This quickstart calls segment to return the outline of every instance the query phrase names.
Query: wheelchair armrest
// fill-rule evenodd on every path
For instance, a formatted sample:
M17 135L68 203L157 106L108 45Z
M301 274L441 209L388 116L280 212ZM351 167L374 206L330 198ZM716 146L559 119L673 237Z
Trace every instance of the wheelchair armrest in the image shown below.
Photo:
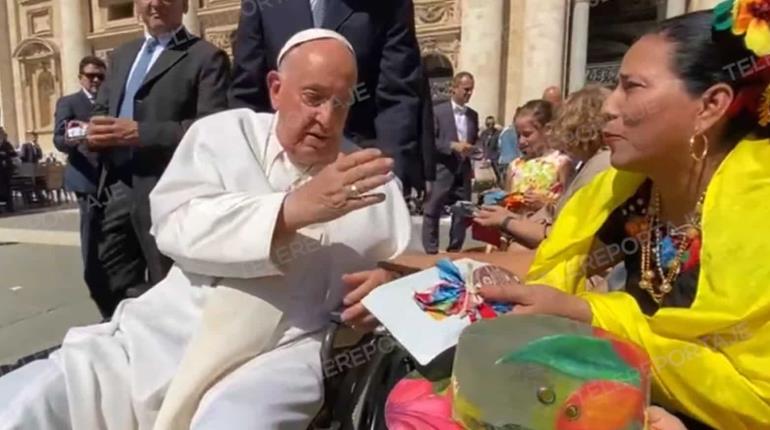
M325 330L322 342L321 353L321 357L322 363L326 363L334 359L334 347L337 333L342 326L341 313L337 312L333 312L330 319L330 323Z
M341 325L342 321L341 316L342 312L338 311L334 311L330 313L330 321L339 325Z

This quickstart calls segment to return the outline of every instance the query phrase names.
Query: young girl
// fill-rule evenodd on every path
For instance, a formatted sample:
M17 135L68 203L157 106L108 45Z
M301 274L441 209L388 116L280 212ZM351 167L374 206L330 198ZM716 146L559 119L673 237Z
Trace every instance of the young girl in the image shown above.
M549 102L542 100L533 100L520 107L515 116L514 122L519 138L519 146L522 156L511 163L506 176L506 191L513 194L522 196L522 209L514 211L524 215L535 212L547 204L555 202L563 191L573 172L573 167L569 158L559 151L552 148L546 134L546 125L553 119L553 108Z

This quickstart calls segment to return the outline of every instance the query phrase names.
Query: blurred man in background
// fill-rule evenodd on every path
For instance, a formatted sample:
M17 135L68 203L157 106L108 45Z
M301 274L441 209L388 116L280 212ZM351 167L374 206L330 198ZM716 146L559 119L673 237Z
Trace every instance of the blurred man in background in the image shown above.
M67 191L74 192L77 198L80 216L80 231L81 251L84 269L84 280L92 295L96 294L106 281L106 275L98 256L94 233L98 231L98 218L94 216L98 202L96 196L100 170L98 154L89 150L86 144L85 135L98 92L106 76L106 64L99 57L87 56L80 61L78 78L82 89L74 93L61 97L57 103L55 115L54 145L58 150L67 155L67 164L64 175L64 185Z
M499 182L500 180L500 174L498 169L499 147L499 142L500 130L497 126L494 116L488 116L485 120L485 128L481 133L479 137L479 144L483 151L485 160L488 160Z
M505 183L508 167L512 161L522 156L518 146L518 133L515 127L514 120L512 119L510 124L501 131L498 141L499 155L497 162L498 170L500 173L500 183L501 187Z
M11 181L15 168L14 160L17 156L17 152L7 138L7 134L4 128L0 125L0 203L4 203L4 210L7 212L15 212L11 189Z
M559 109L563 103L563 94L561 88L557 86L550 86L545 89L541 98L551 103L555 111Z
M28 131L26 134L26 142L21 145L21 150L19 155L22 163L30 163L37 164L43 157L43 152L38 142L38 134L33 131Z
M436 179L432 187L425 205L422 238L425 252L429 254L438 254L439 242L439 222L445 205L461 201L470 201L472 192L471 187L472 168L470 156L476 148L475 144L478 137L479 124L478 113L467 105L473 93L475 84L473 75L467 72L460 72L453 78L452 97L449 101L434 106L435 130L435 143L438 154L437 161ZM461 250L464 242L467 227L465 217L453 213L451 225L448 252L456 252Z

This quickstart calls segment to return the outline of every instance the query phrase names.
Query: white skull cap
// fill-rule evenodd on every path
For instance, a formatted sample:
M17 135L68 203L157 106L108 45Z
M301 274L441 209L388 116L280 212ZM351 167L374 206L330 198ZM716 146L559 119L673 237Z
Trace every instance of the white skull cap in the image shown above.
M317 28L313 28L298 32L287 41L279 53L277 60L277 66L280 66L286 55L294 48L305 43L316 40L329 39L334 39L339 41L345 45L355 57L355 51L351 44L344 36L332 30Z

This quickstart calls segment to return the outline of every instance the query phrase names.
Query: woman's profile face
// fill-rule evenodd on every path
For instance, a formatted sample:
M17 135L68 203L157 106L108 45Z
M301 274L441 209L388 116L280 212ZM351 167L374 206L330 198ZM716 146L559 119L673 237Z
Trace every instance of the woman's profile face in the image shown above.
M645 173L654 171L689 156L688 142L695 132L694 125L699 106L699 98L690 96L686 91L684 82L675 74L671 67L674 63L672 58L673 44L660 35L647 35L634 44L625 55L621 65L618 85L605 101L603 110L609 119L603 130L604 141L612 150L611 162L616 168Z
M518 143L519 149L525 159L535 158L541 156L544 152L547 146L546 136L543 130L543 126L532 114L524 113L516 118L514 123L518 136Z

